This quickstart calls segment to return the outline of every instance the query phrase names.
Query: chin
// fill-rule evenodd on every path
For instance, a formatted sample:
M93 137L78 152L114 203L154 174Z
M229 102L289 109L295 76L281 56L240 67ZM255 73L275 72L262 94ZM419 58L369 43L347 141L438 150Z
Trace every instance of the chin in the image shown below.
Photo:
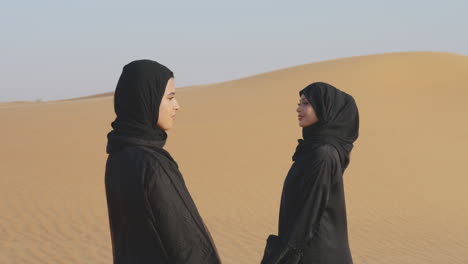
M304 123L306 122L301 122L300 121L299 126L303 128L308 127L316 123L317 122L312 122Z
M173 126L172 122L171 124L167 125L165 129L166 131L171 129Z
M163 130L166 131L172 128L172 124L168 125L170 124L162 124L158 123L158 127Z

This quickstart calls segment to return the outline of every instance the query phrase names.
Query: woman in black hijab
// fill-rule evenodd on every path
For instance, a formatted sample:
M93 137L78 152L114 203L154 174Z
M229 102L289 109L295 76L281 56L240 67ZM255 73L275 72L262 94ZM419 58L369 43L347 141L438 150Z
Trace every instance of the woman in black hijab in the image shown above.
M293 164L289 171L284 183L281 201L278 236L270 235L268 239L262 264L298 263L309 264L352 264L352 259L348 242L347 222L343 181L343 173L348 165L350 153L353 147L353 142L358 138L359 119L357 107L353 97L326 83L319 82L310 85L300 91L300 102L297 109L299 124L303 129L303 140L300 140L293 158Z
M114 99L114 106L117 117L112 124L113 129L108 135L107 153L109 153L106 166L105 182L113 252L114 263L124 263L141 264L145 263L190 264L216 264L220 262L214 243L187 189L177 164L168 152L163 149L167 136L165 130L170 129L179 106L175 98L173 74L168 68L156 62L148 60L130 62L124 67L116 88Z

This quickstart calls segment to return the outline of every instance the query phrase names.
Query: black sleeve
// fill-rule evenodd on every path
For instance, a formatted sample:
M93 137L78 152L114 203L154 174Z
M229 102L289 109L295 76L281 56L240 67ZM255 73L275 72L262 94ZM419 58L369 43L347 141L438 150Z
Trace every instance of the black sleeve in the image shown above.
M151 159L149 159L138 150L130 149L132 150L123 151L109 156L106 170L106 190L113 247L114 263L156 263L169 264L164 248L163 244L160 239L160 231L154 226L154 219L149 212L151 212L147 196L147 185L145 180L152 176L156 173L152 165Z
M270 236L267 242L267 246L270 252L266 251L262 264L268 264L283 263L286 259L291 262L286 263L298 263L302 256L304 248L313 237L328 202L331 184L331 178L336 165L334 160L329 157L321 157L323 158L310 160L307 164L303 171L306 180L304 182L302 200L302 205L296 215L295 222L288 233L284 237L280 238L274 236Z
M158 181L161 177L162 173L165 173L158 161L154 161L146 166L145 166L143 183L144 187L144 191L146 198L148 213L150 217L153 224L152 228L155 235L153 238L154 239L153 243L156 247L154 250L153 254L159 258L155 263L159 263L164 264L169 263L169 257L167 253L166 247L167 245L163 242L160 230L158 230L158 227L154 224L158 222L157 216L161 213L157 209L157 205L158 201L161 197L165 195L164 186Z
M216 248L202 220L179 171L176 165L169 160L162 158L153 162L151 167L146 174L146 195L148 214L153 224L153 229L155 234L154 238L158 255L164 256L167 261L161 263L219 263Z

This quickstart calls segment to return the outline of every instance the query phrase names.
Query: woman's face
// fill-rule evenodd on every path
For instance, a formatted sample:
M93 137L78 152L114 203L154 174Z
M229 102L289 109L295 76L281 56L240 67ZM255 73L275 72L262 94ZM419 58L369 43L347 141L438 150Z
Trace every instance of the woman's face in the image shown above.
M161 129L165 130L169 130L173 125L177 111L180 107L175 97L175 87L174 80L172 77L168 82L166 87L165 92L160 105L159 111L159 115L157 124Z
M300 100L298 106L296 110L298 114L299 126L302 127L306 127L311 125L319 121L319 120L315 112L315 111L310 103L305 97L304 95L301 95Z

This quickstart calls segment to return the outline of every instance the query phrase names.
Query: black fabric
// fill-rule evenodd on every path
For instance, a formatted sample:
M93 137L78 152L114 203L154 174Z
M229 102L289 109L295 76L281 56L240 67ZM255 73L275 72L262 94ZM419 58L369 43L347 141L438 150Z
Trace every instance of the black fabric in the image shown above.
M162 73L153 71L166 70L153 62L141 61L131 66L131 72L128 65L123 70L127 77L120 79L135 80L128 83L147 83L154 91L150 91L146 88L138 88L140 92L127 90L137 88L123 85L120 80L118 89L120 98L115 100L121 105L116 106L117 119L113 124L114 129L108 136L107 153L109 153L106 165L105 181L114 263L118 264L136 263L141 264L151 263L172 264L217 264L221 263L214 243L191 197L177 164L168 152L163 149L166 137L154 126L157 122L157 110L169 75L163 78L154 78ZM137 121L132 119L136 113L148 116L138 117ZM153 96L152 100L141 96ZM125 98L131 98L129 102L125 102ZM148 104L144 106L138 106L139 103Z
M159 114L159 106L163 97L167 83L173 76L173 72L163 65L151 60L138 60L125 65L122 72L117 85L114 96L114 109L116 114L116 118L112 125L113 129L108 136L127 136L152 140L163 140L167 138L166 133L157 126L157 122Z
M349 153L358 135L358 114L356 105L352 97L327 84L321 83L315 83L301 91L312 104L320 121L303 130L304 140L300 141L293 158L293 163L284 182L280 208L278 235L270 235L267 241L262 264L294 264L298 263L309 264L352 264L352 258L348 241L347 221L343 177L343 173L349 162Z

